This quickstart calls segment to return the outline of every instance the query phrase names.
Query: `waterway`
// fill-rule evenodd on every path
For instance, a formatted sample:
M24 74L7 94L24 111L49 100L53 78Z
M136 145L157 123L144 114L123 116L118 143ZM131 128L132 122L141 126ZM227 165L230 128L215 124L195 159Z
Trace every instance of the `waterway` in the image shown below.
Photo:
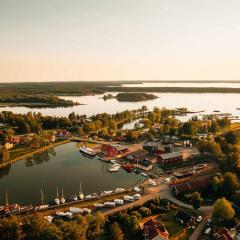
M111 173L106 170L112 165L109 163L105 163L99 160L86 158L79 152L76 143L70 143L58 146L53 149L43 153L35 155L32 157L18 162L0 170L0 205L4 203L5 193L7 190L10 203L34 204L35 205L39 204L41 199L40 190L42 188L46 198L45 200L50 203L56 196L56 189L58 188L60 193L63 187L66 199L79 192L80 180L82 183L82 189L85 194L89 194L106 190L111 190L120 187L122 188L133 187L138 181L143 179L143 177L134 173L129 174L122 169L115 173Z

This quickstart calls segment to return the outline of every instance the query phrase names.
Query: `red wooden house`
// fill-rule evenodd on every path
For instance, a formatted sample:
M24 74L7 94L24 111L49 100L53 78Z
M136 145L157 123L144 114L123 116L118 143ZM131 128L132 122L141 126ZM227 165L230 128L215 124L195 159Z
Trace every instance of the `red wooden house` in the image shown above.
M101 149L101 151L104 156L111 157L115 157L117 155L122 155L126 153L128 149L128 147L126 146L118 145L102 144Z

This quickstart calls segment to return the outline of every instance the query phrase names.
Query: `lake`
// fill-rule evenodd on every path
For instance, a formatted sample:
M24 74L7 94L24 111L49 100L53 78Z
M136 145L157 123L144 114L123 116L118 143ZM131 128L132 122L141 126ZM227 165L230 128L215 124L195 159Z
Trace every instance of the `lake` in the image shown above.
M51 150L34 156L26 160L19 161L12 165L0 170L0 205L4 203L5 192L7 191L8 193L10 203L35 204L33 205L39 204L41 199L40 190L42 188L48 202L50 203L56 196L56 188L58 188L60 193L62 188L64 189L64 194L66 198L70 197L79 192L80 180L82 183L82 187L84 194L88 194L105 190L111 190L119 187L123 188L135 186L137 182L144 178L140 175L133 173L129 174L122 169L115 173L111 173L106 170L112 165L109 163L105 163L96 159L90 159L83 156L78 150L76 143L70 143L58 146Z
M205 110L204 114L210 114L214 112L212 111L218 110L224 113L230 112L234 115L239 116L240 110L239 112L236 108L240 107L240 94L226 93L180 93L153 93L159 97L153 100L138 102L120 102L115 99L110 99L105 101L102 99L103 95L85 96L66 96L61 98L76 101L85 105L80 105L72 107L64 108L37 108L15 107L8 107L0 108L0 111L12 111L16 113L26 113L30 111L40 112L44 115L61 116L68 116L71 112L75 112L78 114L86 114L88 117L94 114L106 112L110 114L126 110L131 110L139 108L145 105L151 110L155 107L163 108L161 107L172 108L186 107L190 110L195 111ZM184 121L188 120L193 114L189 114L189 115L185 117L179 118ZM118 93L112 93L114 95Z

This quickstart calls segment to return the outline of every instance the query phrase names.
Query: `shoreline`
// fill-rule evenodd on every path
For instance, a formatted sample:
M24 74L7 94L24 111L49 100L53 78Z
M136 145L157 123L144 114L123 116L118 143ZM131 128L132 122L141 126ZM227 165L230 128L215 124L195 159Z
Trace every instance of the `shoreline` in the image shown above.
M49 149L57 146L65 144L70 142L70 139L65 140L60 142L54 143L44 147L38 149L28 153L24 154L23 155L13 159L5 163L0 164L0 169L12 164L16 162L24 159L28 157L31 157L32 155L44 152Z

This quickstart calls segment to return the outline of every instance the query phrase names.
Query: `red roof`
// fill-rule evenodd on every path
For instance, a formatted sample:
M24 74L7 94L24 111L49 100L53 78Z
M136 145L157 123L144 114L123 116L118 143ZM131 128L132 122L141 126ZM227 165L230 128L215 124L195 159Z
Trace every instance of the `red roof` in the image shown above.
M167 231L165 229L164 225L159 221L155 219L151 219L143 224L144 228L144 232L145 236L147 236L149 240L151 240L158 236L160 236L162 239L167 240L169 239L169 235Z

